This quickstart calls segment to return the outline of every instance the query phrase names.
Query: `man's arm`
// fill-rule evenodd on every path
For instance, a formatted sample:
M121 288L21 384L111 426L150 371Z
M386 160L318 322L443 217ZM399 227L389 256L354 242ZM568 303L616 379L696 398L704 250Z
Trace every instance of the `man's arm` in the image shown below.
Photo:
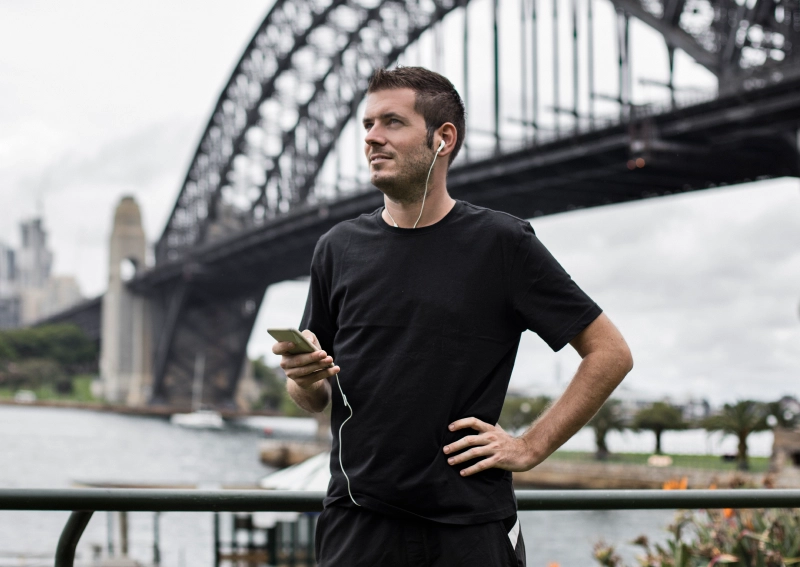
M475 429L480 434L468 436L445 447L444 452L449 455L448 462L453 466L475 458L484 457L481 461L462 471L462 476L468 476L489 468L499 468L512 471L522 471L531 469L543 461L590 420L633 366L632 356L624 338L605 314L602 314L570 342L583 359L579 368L563 395L519 438L512 437L499 426L488 424L473 417L462 419L449 425L451 431L467 428ZM453 454L464 449L469 449L459 454Z
M309 412L314 413L323 412L331 400L331 389L327 380L321 379L306 389L301 388L294 380L287 381L287 390L290 396L298 406Z
M333 364L333 359L322 350L316 337L309 329L301 332L318 350L312 353L292 355L288 353L295 345L290 342L278 342L273 345L273 353L282 356L280 365L287 375L287 390L290 396L301 408L313 413L321 412L326 408L331 398L331 388L326 378L336 375L341 369Z

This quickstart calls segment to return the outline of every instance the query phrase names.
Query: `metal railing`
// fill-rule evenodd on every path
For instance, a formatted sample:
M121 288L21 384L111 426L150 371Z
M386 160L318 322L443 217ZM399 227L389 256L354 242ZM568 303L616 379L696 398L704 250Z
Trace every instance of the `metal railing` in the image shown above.
M86 527L95 511L124 511L235 512L284 511L313 512L322 510L323 492L244 490L108 489L0 489L0 510L72 511L60 537L55 555L55 567L73 567L76 547ZM516 494L519 511L588 510L611 509L621 510L648 509L800 508L800 489L739 489L735 490L684 490L670 491L646 490L517 490Z

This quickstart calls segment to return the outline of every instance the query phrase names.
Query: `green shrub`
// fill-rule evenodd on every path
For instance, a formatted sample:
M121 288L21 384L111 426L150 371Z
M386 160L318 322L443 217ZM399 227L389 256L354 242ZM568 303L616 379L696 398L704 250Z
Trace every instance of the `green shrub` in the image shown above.
M0 356L6 356L14 360L37 359L50 359L65 367L69 373L74 373L76 369L96 364L98 354L96 345L77 326L68 324L57 324L38 327L0 331L0 344L6 345L5 350L0 349Z
M675 522L668 528L670 536L665 544L650 544L645 535L632 542L643 549L645 555L638 557L639 567L704 567L722 564L743 567L780 567L800 564L800 509L753 509L741 510L726 509L695 512L682 511L677 514ZM595 546L594 557L599 564L606 567L624 567L624 563L616 553L613 546L600 542Z
M64 384L72 384L63 369L56 361L44 359L32 358L17 362L9 363L5 372L0 373L0 386L13 389L22 388L35 389L47 386L60 391L67 389L71 391L71 387Z
M17 354L15 350L5 337L0 334L0 363L4 363L11 360L15 360L17 358Z
M79 375L72 378L72 398L77 401L84 402L89 402L96 401L96 399L91 392L91 385L95 377L91 375Z

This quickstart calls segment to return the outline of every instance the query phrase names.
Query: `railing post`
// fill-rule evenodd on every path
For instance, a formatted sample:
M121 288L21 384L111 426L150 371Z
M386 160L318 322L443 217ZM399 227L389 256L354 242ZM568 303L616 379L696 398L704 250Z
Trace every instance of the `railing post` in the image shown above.
M119 522L120 530L120 552L123 558L128 556L128 515L127 511L120 511L119 514L120 524Z
M214 567L220 567L221 542L220 535L220 512L214 512L214 551Z
M89 522L94 511L73 511L70 516L61 534L56 551L55 560L55 567L73 567L75 555L76 547L80 538Z
M160 541L160 512L156 511L153 517L154 534L153 553L153 562L154 566L160 566L161 562Z
M277 565L278 563L278 544L277 540L278 536L278 530L277 524L271 528L267 529L268 537L268 555L270 563Z
M308 522L307 526L308 528L307 537L306 560L307 567L312 567L316 564L314 563L315 555L315 548L314 544L315 538L315 523L316 515L308 513L306 516Z
M276 522L274 529L275 531L275 544L276 546L275 565L277 565L285 560L285 556L284 549L285 549L283 523L281 522Z
M290 523L290 554L288 563L289 567L296 567L297 555L298 531L298 522L297 521Z
M110 557L114 555L114 543L113 526L113 512L108 511L106 512L107 520L107 553Z

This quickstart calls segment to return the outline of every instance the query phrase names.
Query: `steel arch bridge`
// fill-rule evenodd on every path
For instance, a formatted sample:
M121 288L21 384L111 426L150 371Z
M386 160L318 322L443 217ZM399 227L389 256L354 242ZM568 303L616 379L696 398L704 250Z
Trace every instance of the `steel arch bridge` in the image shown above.
M189 166L173 210L156 248L156 266L131 281L130 288L149 297L155 309L152 401L188 404L197 351L205 352L204 400L217 406L231 402L260 303L269 284L306 274L315 239L334 224L380 205L380 195L365 184L362 170L345 171L356 144L347 139L373 69L407 58L427 40L440 71L454 79L468 105L468 142L447 181L453 196L527 217L775 176L799 175L797 133L800 122L800 48L800 4L795 0L385 0L276 0L245 50L218 99ZM630 30L642 24L661 38L667 75L661 80L637 76ZM714 79L716 89L701 96L681 89L676 62L682 57Z

